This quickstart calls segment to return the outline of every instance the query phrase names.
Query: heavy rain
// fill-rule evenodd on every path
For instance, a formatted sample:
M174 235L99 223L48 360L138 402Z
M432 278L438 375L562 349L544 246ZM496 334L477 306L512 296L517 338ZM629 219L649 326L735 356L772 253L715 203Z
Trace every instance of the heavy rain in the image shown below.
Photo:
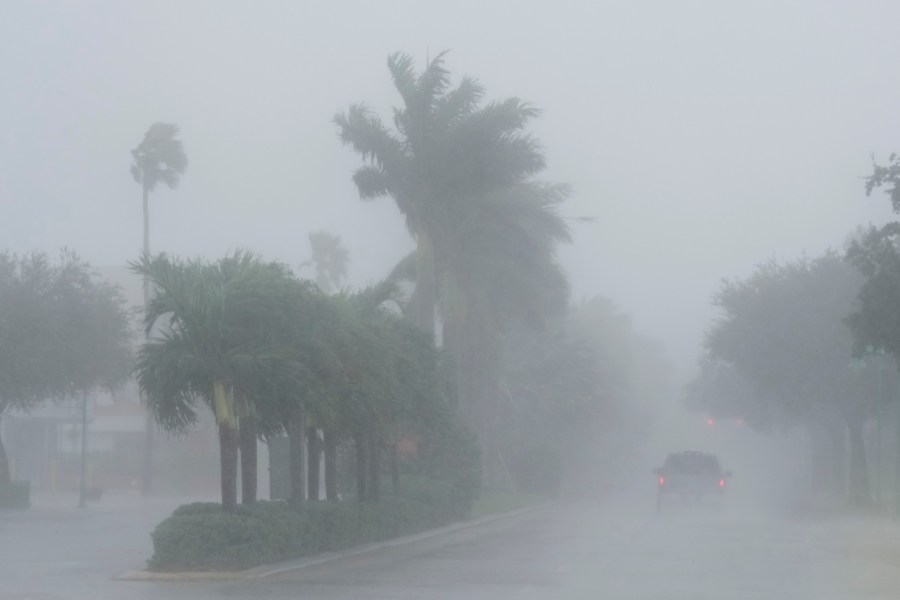
M900 83L893 74L900 6L894 2L436 1L4 0L0 10L0 600L212 599L216 598L443 599L531 598L852 600L900 598L900 155Z

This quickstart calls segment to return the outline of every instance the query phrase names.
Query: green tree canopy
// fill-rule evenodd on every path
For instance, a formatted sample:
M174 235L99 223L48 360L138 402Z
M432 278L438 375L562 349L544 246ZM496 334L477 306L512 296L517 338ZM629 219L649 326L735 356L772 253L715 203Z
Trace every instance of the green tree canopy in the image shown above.
M862 280L861 273L833 251L814 259L805 258L784 264L771 261L762 265L747 279L724 282L714 300L723 313L707 335L706 347L709 357L732 365L753 387L753 393L744 393L734 398L751 402L744 414L754 423L777 423L783 426L800 425L820 425L834 429L843 423L850 434L852 492L857 503L867 503L869 495L862 427L874 409L875 399L866 386L868 364L855 358L853 336L846 319L854 311Z
M123 382L130 367L130 328L123 295L119 289L95 276L88 265L71 252L63 251L56 263L43 253L20 255L0 251L0 417L12 408L28 411L44 402L86 392L99 387L111 389ZM9 483L9 471L5 453L0 442L0 494Z

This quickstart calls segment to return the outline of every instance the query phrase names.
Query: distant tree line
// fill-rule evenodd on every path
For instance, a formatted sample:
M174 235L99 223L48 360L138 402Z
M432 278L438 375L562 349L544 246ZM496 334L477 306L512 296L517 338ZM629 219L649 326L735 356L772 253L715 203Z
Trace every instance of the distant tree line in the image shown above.
M816 488L849 492L854 505L863 506L872 504L864 435L864 423L883 414L886 404L898 402L897 366L900 356L900 223L891 223L885 226L856 232L843 255L830 250L820 257L784 262L768 261L743 280L724 280L713 301L722 314L708 331L698 377L687 387L687 405L717 417L741 418L756 428L766 430L803 426L809 429L813 445L813 481ZM876 165L866 183L866 193L885 187L896 212L900 211L900 159L892 154L889 166ZM849 446L849 481L843 478L845 447Z

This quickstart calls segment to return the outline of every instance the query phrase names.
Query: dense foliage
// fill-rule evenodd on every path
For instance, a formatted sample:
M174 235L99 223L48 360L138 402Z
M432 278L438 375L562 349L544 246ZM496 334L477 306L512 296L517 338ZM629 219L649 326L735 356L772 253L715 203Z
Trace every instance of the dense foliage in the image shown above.
M783 264L771 262L762 265L747 279L724 282L714 301L723 314L707 334L707 356L699 377L689 388L689 403L714 415L739 417L760 428L800 425L841 435L847 431L850 443L850 489L857 504L870 502L865 450L862 427L875 408L875 397L868 388L873 374L879 367L876 357L862 355L847 324L862 283L862 277L854 267L835 253L828 253L816 259L803 259ZM841 446L834 446L828 460L838 465Z
M569 193L567 187L537 180L546 163L540 143L526 130L540 112L518 98L484 102L485 90L476 80L466 76L454 87L442 52L417 74L411 57L398 52L388 58L388 68L403 105L394 109L393 131L369 108L359 103L335 117L342 141L352 147L365 162L353 176L361 198L367 200L387 196L393 198L417 244L415 253L400 270L415 286L407 311L410 319L425 332L434 332L439 308L443 343L453 357L461 414L481 443L488 480L496 484L499 476L497 431L505 425L499 418L503 397L501 381L504 368L503 335L512 325L535 324L565 311L569 288L565 275L556 260L555 247L570 240L569 228L557 211Z
M670 372L659 347L633 330L629 319L608 299L597 297L572 307L566 317L554 320L538 331L521 327L508 334L505 352L509 360L504 375L505 400L500 435L502 453L516 489L544 493L555 493L563 489L570 493L585 492L595 494L618 484L619 469L648 433L651 415L640 408L664 402L670 395Z
M418 478L404 480L401 495L386 493L379 503L359 503L331 502L309 503L298 508L283 502L262 502L238 507L234 513L226 513L220 504L200 503L181 506L170 517L159 524L153 533L154 553L148 564L151 569L176 571L242 569L399 536L446 524L467 514L473 499L448 482Z
M71 252L63 252L56 262L41 253L18 255L1 252L0 257L0 416L11 409L28 411L47 401L85 393L99 387L112 388L124 380L128 372L130 357L128 316L124 308L124 299L119 289L95 277L87 264ZM0 442L0 494L6 493L10 475L6 454Z
M140 351L135 372L146 401L162 427L176 433L185 432L198 419L197 405L205 405L214 412L220 430L222 501L228 511L237 504L236 475L238 455L242 462L242 502L252 503L256 498L255 447L257 435L269 437L286 431L291 444L291 499L298 505L302 500L303 433L310 434L311 464L318 465L319 430L324 431L327 497L335 498L333 466L327 455L341 440L353 443L358 480L355 495L361 501L377 501L384 454L391 451L395 483L399 474L395 451L402 438L420 442L425 449L458 427L452 393L441 356L431 337L404 321L396 310L395 286L386 282L352 294L324 295L312 282L296 279L284 265L264 262L248 253L239 252L214 262L147 256L133 268L150 279L157 291L147 310L145 325L151 338Z

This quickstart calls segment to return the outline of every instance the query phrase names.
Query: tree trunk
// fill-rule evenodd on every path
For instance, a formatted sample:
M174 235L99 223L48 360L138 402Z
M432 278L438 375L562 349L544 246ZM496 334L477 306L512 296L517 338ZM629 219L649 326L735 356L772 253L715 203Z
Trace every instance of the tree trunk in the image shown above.
M290 483L291 487L290 500L291 504L295 506L301 505L304 499L303 488L303 461L304 457L303 440L303 421L302 417L296 417L289 422L288 427L290 461Z
M11 493L11 476L8 457L1 437L0 440L0 497L6 496Z
M839 424L833 424L829 426L829 431L831 439L830 455L831 463L831 480L832 492L837 496L842 498L846 496L847 491L846 480L846 453L845 428Z
M258 464L257 453L257 429L255 417L247 415L240 419L240 454L242 481L241 498L242 504L251 504L257 501L257 481L258 475L257 468Z
M869 479L865 445L863 435L863 419L858 417L852 417L847 419L850 447L850 499L856 507L864 507L872 505L872 500Z
M325 482L325 487L326 499L330 501L335 501L338 499L337 488L337 434L327 429L324 432L323 448L324 454Z
M400 488L399 459L398 442L396 442L391 445L391 472L392 490L395 495L399 494Z
M321 447L320 440L317 428L310 426L307 431L308 463L307 475L308 483L307 488L309 500L315 501L319 500L320 461L321 457Z
M416 326L430 335L435 335L435 311L437 303L436 290L436 277L433 245L429 236L424 233L420 233L417 240L416 255L416 284L414 289L412 306L414 313L413 319Z
M368 452L369 482L367 488L368 496L368 500L376 502L380 499L380 450L375 430L370 429L367 436Z
M367 482L367 450L365 442L365 436L361 433L354 434L354 442L356 458L356 468L357 500L360 502L364 502L368 499L366 486Z
M219 424L220 446L220 472L222 503L223 508L227 513L235 510L237 502L237 469L239 440L237 431L225 424Z
M148 495L152 492L153 482L153 466L152 462L155 423L153 415L148 409L145 421L144 451L142 467L141 488L143 495ZM149 241L149 191L146 183L142 183L143 234L143 241L142 250L144 254L149 254L150 250ZM145 312L150 300L150 284L148 276L144 274L143 281L143 300Z

